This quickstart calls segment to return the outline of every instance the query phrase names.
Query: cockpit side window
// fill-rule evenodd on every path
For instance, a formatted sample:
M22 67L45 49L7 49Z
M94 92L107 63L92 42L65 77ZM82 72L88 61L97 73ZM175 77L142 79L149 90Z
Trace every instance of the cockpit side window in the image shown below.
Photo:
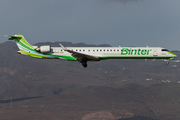
M162 51L170 51L167 49L162 49Z

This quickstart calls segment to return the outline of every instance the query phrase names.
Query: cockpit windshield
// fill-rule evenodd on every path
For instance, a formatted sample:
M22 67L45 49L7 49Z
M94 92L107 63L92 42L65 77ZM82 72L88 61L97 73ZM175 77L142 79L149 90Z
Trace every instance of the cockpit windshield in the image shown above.
M162 49L162 51L170 51L167 49Z

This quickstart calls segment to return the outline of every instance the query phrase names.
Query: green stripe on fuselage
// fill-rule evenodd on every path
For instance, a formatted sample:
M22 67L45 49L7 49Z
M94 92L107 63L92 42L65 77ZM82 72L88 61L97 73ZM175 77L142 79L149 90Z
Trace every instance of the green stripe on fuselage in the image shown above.
M145 56L147 57L141 56L143 57L139 56L137 57L129 56L123 56L119 57L100 57L101 60L108 59L169 59L173 57L168 57L154 56L149 57Z

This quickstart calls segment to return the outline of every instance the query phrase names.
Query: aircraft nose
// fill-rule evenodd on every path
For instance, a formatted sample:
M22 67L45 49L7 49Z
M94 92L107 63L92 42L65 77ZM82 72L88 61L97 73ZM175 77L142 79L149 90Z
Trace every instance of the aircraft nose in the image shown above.
M177 57L177 55L169 51L168 51L173 57Z
M169 54L172 56L171 59L175 59L173 58L177 57L177 55L169 51Z

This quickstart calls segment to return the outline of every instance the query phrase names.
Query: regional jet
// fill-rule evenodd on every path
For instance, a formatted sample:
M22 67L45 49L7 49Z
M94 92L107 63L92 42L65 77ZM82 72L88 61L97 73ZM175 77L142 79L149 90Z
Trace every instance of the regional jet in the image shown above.
M17 45L19 49L20 50L16 53L32 56L30 57L49 59L61 59L73 61L77 61L81 63L83 67L87 68L87 62L90 61L98 61L108 59L167 59L166 63L168 64L170 59L173 59L178 56L166 49L161 47L65 47L61 44L60 43L60 47L52 47L48 45L39 46L33 46L28 43L25 39L23 35L22 35L16 34L18 35L13 35L9 36L9 40L14 40Z

